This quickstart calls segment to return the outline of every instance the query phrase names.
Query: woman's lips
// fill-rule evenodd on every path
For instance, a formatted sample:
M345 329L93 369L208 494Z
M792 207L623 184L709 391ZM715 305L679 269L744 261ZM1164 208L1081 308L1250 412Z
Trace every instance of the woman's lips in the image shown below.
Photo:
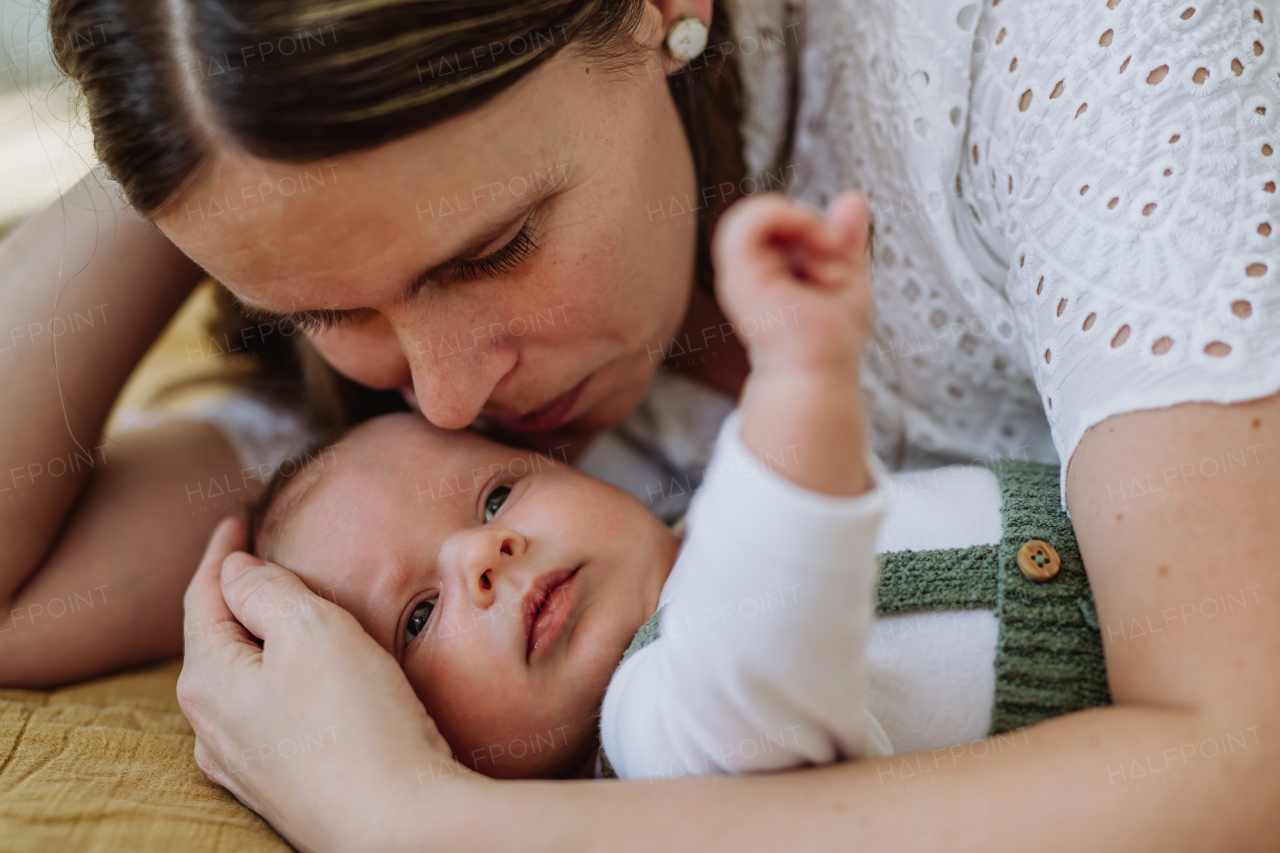
M517 418L492 418L495 423L508 430L522 432L542 432L551 430L559 426L565 421L580 398L590 378L590 374L576 386L535 411Z
M549 573L536 581L533 589L527 594L524 602L529 626L526 660L531 664L547 655L563 627L576 599L576 587L573 581L579 569L574 568Z

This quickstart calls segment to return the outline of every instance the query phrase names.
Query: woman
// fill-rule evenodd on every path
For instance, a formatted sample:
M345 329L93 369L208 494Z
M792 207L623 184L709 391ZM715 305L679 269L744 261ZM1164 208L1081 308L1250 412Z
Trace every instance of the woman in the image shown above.
M1278 543L1276 471L1266 452L1278 436L1280 364L1269 328L1273 266L1269 10L1221 5L1167 12L1134 2L959 9L919 3L774 7L740 2L735 36L712 36L717 64L743 60L746 165L761 181L782 174L789 193L819 206L847 182L861 186L878 210L880 345L868 381L879 451L902 464L997 455L1051 459L1055 444L1104 630L1178 617L1184 605L1259 586L1259 603L1220 619L1183 620L1176 642L1107 651L1114 707L1060 718L1030 730L1028 750L959 759L937 785L884 797L882 764L853 764L770 778L709 780L684 789L441 782L453 766L401 677L353 625L283 571L239 558L222 558L243 543L234 522L217 529L187 597L188 664L180 689L203 767L301 847L499 847L658 840L663 847L852 841L1015 848L1048 836L1104 849L1162 844L1243 849L1275 830L1273 748L1266 738L1219 761L1167 758L1185 745L1276 722L1278 694L1268 666L1280 647L1260 557ZM0 434L27 486L5 516L7 598L17 607L88 579L115 585L128 604L64 627L52 665L45 644L5 659L6 682L61 681L176 647L176 625L161 625L109 659L93 640L177 599L193 549L212 522L191 523L174 490L243 467L229 443L209 427L173 425L136 437L77 502L84 472L38 483L44 463L97 433L120 383L196 278L176 244L260 313L292 313L328 363L370 388L404 389L434 423L459 429L479 416L535 446L576 448L586 436L620 423L640 402L656 362L700 340L714 359L677 362L707 385L733 392L742 379L741 349L703 337L723 320L697 288L703 208L759 186L710 178L732 98L705 59L666 87L654 84L681 63L660 53L665 32L686 14L717 25L709 2L549 2L524 6L305 6L221 14L208 4L120 7L115 39L62 59L88 92L99 150L136 209L150 215L169 242L140 227L122 205L115 220L76 211L103 202L88 188L19 231L4 249L14 281L56 283L65 256L78 304L117 304L128 347L84 334L59 342L58 358L4 364L9 400ZM265 762L231 775L234 759L299 727L337 725L348 741L310 762ZM49 293L12 286L10 316L48 319ZM1136 775L1132 766L1174 780L1117 804L1116 782ZM97 23L106 15L93 3L55 8L60 32ZM285 180L327 165L337 181L285 196ZM163 594L133 593L129 577L164 572L172 581ZM513 321L559 310L564 323L516 334ZM257 658L236 618L278 653ZM995 796L1017 789L1021 802L992 815Z

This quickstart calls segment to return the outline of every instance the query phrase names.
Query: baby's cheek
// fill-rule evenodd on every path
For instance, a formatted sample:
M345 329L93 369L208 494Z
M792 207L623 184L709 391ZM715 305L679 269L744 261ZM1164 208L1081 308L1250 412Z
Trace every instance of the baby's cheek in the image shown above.
M428 689L427 681L421 673L415 672L411 669L406 669L405 674L412 688L430 715L434 718L438 715L433 711L432 707L435 703L433 702Z
M498 747L513 739L519 739L535 727L524 722L530 704L521 698L522 690L494 666L484 666L489 657L482 650L467 644L467 636L440 630L427 639L429 646L410 653L404 669L407 679L457 758L480 772L492 775L506 765L501 757L509 755L509 749ZM447 628L443 623L436 628Z
M467 697L475 692L467 682L465 668L458 668L450 665L447 655L436 654L434 649L420 649L407 653L403 671L413 690L446 739L456 750L460 746L454 741L466 738L466 721L476 715L467 713Z
M479 720L468 714L464 720L450 714L450 731L441 725L442 732L458 759L480 773L496 778L554 778L569 775L578 769L594 746L595 709L587 714L576 708L571 712L560 709L518 707L514 704L499 707L501 699L484 708L487 719Z

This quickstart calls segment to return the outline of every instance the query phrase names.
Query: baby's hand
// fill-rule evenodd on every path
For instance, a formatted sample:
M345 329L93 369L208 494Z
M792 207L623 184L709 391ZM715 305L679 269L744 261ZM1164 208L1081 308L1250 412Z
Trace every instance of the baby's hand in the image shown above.
M869 288L869 215L865 200L854 192L844 192L830 204L825 218L776 193L751 197L732 206L723 217L712 244L718 300L750 354L754 370L833 370L856 375L871 318L872 304Z

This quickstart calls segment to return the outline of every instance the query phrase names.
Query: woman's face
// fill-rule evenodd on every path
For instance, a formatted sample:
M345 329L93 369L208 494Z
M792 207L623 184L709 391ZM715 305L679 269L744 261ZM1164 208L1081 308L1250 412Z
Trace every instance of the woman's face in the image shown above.
M306 165L264 161L244 154L228 154L156 221L165 234L251 308L300 320L320 352L344 375L373 388L411 391L424 415L437 426L461 429L481 414L514 431L588 433L615 426L640 402L665 341L677 331L687 308L693 276L696 228L687 218L667 220L673 200L697 199L692 157L657 54L662 19L649 4L638 36L653 49L628 72L606 74L597 64L568 48L478 110L375 149Z

